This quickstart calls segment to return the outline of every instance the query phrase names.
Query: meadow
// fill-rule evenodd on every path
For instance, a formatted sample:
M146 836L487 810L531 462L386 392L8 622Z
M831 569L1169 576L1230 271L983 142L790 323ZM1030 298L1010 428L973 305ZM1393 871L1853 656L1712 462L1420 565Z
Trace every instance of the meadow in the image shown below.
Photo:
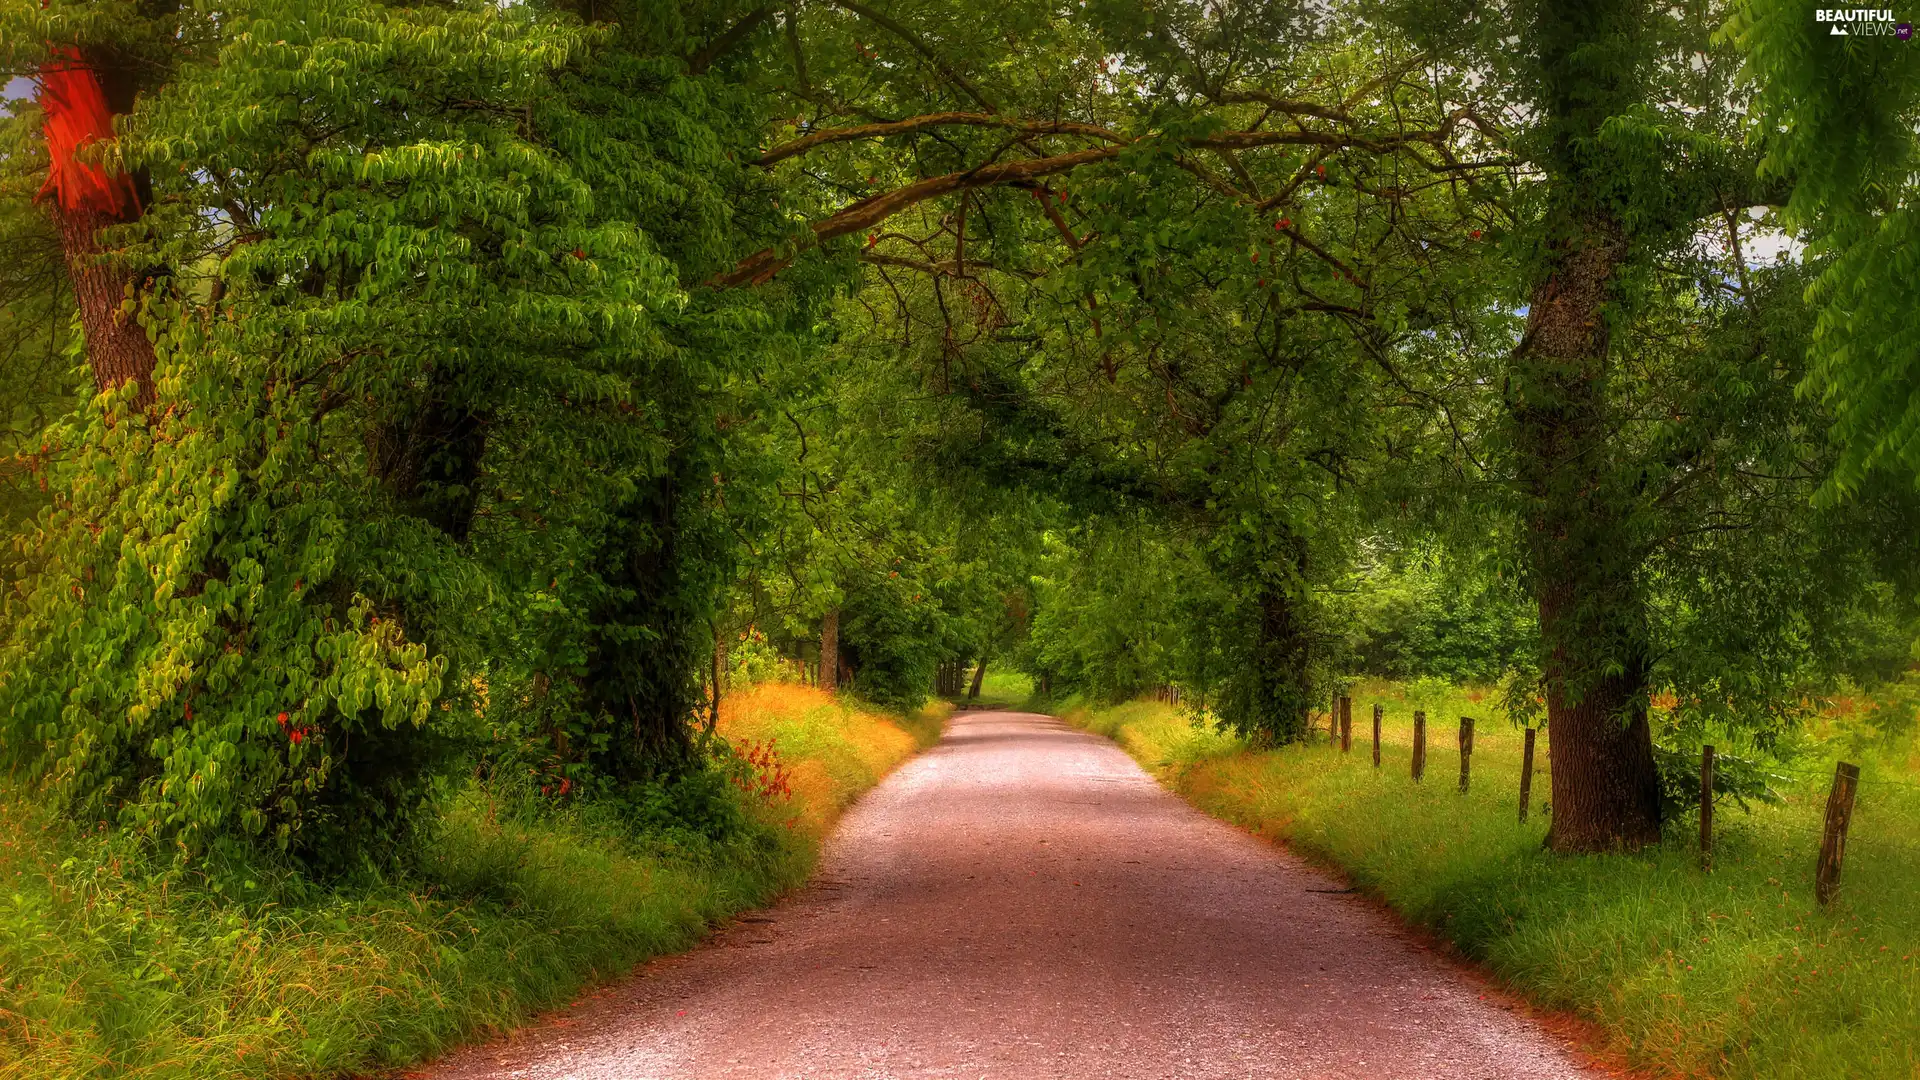
M737 795L751 826L722 843L638 834L592 804L556 805L476 781L452 796L413 873L402 879L323 888L288 871L240 876L188 871L113 831L83 831L40 810L17 778L0 784L0 1079L17 1080L87 1076L154 1080L348 1075L419 1061L455 1043L511 1027L655 956L692 947L719 921L772 900L805 879L839 811L896 765L938 737L947 708L938 704L909 717L888 714L803 686L769 683L732 696L723 707L717 731L743 752L755 747L765 762L749 782L778 792Z
M1920 1074L1920 794L1920 747L1909 736L1863 746L1845 713L1824 718L1779 770L1780 804L1718 805L1715 859L1710 873L1699 866L1696 817L1670 821L1665 845L1639 853L1565 858L1542 849L1548 821L1550 747L1540 739L1530 820L1517 820L1522 737L1487 694L1468 689L1418 695L1429 716L1427 773L1422 784L1411 780L1412 708L1407 685L1369 681L1353 689L1354 745L1344 754L1327 740L1325 716L1312 743L1259 751L1157 701L1096 708L1071 702L1059 711L1071 722L1113 738L1167 785L1204 810L1338 871L1357 887L1443 938L1537 1006L1572 1012L1598 1025L1600 1057L1659 1076L1910 1080ZM1833 764L1842 754L1862 769L1840 894L1828 910L1815 903L1812 880ZM1458 793L1457 719L1477 718L1472 787ZM1371 764L1371 706L1384 704L1382 766Z

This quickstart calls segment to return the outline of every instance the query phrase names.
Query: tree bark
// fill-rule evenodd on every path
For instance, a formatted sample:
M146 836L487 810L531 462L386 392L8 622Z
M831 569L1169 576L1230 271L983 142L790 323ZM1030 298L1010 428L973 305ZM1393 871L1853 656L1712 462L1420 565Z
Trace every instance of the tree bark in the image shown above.
M1611 427L1607 399L1609 339L1605 312L1615 271L1627 256L1628 240L1611 221L1592 218L1550 258L1548 269L1533 291L1525 335L1510 359L1509 408L1516 427L1521 483L1531 505L1526 523L1533 583L1543 640L1548 723L1553 753L1551 847L1564 852L1639 848L1661 838L1660 801L1647 710L1650 647L1644 601L1639 589L1628 517L1630 495L1609 472Z
M987 664L987 657L984 651L974 671L968 695L968 700L977 700L980 696L983 686L984 674Z
M820 644L820 659L818 684L821 689L832 691L838 688L839 632L839 609L835 607L828 610L823 617Z
M136 404L142 411L154 403L155 352L143 328L131 314L121 314L122 301L137 297L136 273L102 259L107 253L98 236L101 229L124 222L114 216L83 207L74 209L55 208L54 213L60 233L63 256L73 288L84 333L89 364L97 391L115 389L130 381L138 384Z
M107 173L101 166L83 163L74 155L89 144L113 139L112 117L130 110L134 91L131 74L113 69L102 57L72 52L47 64L38 99L47 117L45 130L51 161L48 181L43 190L60 235L63 257L74 291L96 390L105 391L133 381L137 387L136 403L143 411L154 403L155 351L139 321L121 310L124 302L137 299L142 273L111 257L100 236L102 229L140 219L145 202L143 177Z

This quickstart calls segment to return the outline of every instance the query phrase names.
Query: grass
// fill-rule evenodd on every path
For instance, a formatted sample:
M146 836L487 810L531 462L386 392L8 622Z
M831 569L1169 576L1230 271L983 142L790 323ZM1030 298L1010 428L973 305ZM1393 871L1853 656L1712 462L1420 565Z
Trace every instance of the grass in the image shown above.
M1429 761L1424 784L1410 781L1411 705L1403 687L1369 683L1353 691L1355 749L1345 756L1321 738L1316 744L1261 751L1191 722L1174 708L1149 702L1062 711L1067 718L1112 738L1199 808L1340 869L1354 884L1446 938L1538 1005L1578 1012L1604 1029L1607 1055L1658 1074L1706 1077L1913 1079L1920 1076L1920 889L1920 748L1903 742L1864 757L1851 750L1863 773L1839 900L1826 912L1813 902L1812 879L1827 790L1843 731L1823 724L1779 807L1719 808L1716 864L1711 874L1698 868L1693 819L1674 823L1667 845L1635 855L1564 857L1544 852L1547 747L1541 747L1532 820L1516 820L1522 739L1487 697L1455 690L1429 699ZM1478 717L1471 792L1458 794L1457 717ZM1371 705L1387 705L1382 768L1371 767Z
M964 693L957 700L974 708L1018 709L1026 706L1034 696L1034 684L1030 675L1015 671L996 670L990 666L982 682L982 692L977 700L969 702Z
M290 876L220 884L170 874L121 837L83 833L32 806L18 782L0 782L0 1080L95 1077L154 1080L346 1075L414 1062L464 1040L513 1026L648 958L689 947L731 914L769 901L806 878L824 834L840 810L894 766L938 736L945 709L904 719L854 707L809 688L775 684L739 694L723 707L720 730L739 741L773 739L794 778L792 801L761 810L766 823L735 842L695 854L633 839L587 809L543 813L476 784L452 799L417 876L405 881L325 891Z

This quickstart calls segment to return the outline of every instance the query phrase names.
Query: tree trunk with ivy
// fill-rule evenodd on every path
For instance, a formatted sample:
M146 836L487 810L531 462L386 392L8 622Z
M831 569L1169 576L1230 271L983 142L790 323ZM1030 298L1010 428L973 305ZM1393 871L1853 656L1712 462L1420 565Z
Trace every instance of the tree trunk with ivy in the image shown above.
M144 409L153 403L156 353L131 307L138 303L143 274L112 255L102 235L105 230L141 219L146 201L143 179L79 159L91 147L114 140L113 117L131 111L136 88L132 73L103 52L63 49L41 70L38 101L45 115L45 132L50 159L48 179L40 192L55 220L86 343L87 356L97 391L107 391L133 381L137 386L136 405Z
M835 607L828 610L823 617L820 639L820 657L818 683L820 688L831 692L837 688L839 681L838 663L839 655L839 609Z
M452 379L436 372L418 400L374 427L369 442L369 458L375 475L384 480L403 510L426 521L457 542L466 542L478 503L482 465L490 424L488 415L453 398Z
M1551 848L1579 852L1638 848L1661 838L1660 798L1647 711L1651 650L1647 612L1638 574L1641 545L1633 520L1639 497L1632 470L1622 466L1610 394L1614 371L1610 325L1635 314L1622 277L1642 251L1631 221L1649 216L1628 200L1653 198L1652 192L1621 190L1618 179L1633 170L1601 133L1611 121L1638 108L1646 92L1645 5L1639 0L1611 0L1593 5L1535 7L1530 31L1541 60L1545 129L1551 136L1541 160L1549 177L1542 252L1534 270L1525 330L1508 363L1507 406L1513 429L1517 486L1525 501L1526 548L1542 637L1542 671L1553 760Z
M678 773L692 761L693 724L703 696L699 686L705 642L706 612L696 606L697 555L686 545L684 479L671 472L640 484L620 505L597 552L603 600L595 605L586 641L587 658L581 684L590 714L603 718L615 736L599 755L599 766L610 775L627 782Z
M1543 642L1547 714L1553 752L1551 845L1558 850L1587 851L1641 847L1660 838L1660 802L1647 709L1649 654L1648 630L1619 493L1609 475L1607 296L1626 247L1618 230L1601 220L1565 249L1533 291L1526 332L1512 359L1509 403L1519 442L1523 486L1532 506L1526 525Z

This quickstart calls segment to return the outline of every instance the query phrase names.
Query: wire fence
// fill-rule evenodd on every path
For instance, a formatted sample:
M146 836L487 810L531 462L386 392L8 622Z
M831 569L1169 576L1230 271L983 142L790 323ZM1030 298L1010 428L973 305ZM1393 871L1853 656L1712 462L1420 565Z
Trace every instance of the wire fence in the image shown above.
M1839 760L1821 808L1819 781L1812 777L1797 778L1794 787L1802 789L1770 813L1744 822L1740 830L1790 836L1818 852L1815 867L1815 896L1824 907L1835 895L1843 868L1848 862L1901 863L1901 871L1920 869L1920 839L1910 834L1914 809L1920 809L1920 782L1879 775L1862 775L1858 765ZM1457 738L1445 724L1428 724L1422 711L1414 710L1409 773L1412 780L1421 781L1429 772L1443 784L1454 775L1445 748L1458 742L1460 791L1467 791L1472 780L1484 785L1490 769L1473 764L1476 736L1474 719L1462 716ZM1374 766L1382 766L1381 747L1385 742L1380 705L1363 718L1356 738L1350 697L1338 698L1325 716L1327 743L1345 754L1359 748L1364 759L1370 743ZM1549 810L1537 774L1551 770L1535 761L1533 731L1528 729L1522 781L1515 788L1521 821L1527 820L1529 794L1543 813ZM1701 840L1702 864L1710 866L1716 833L1710 806L1706 808ZM1714 783L1709 746L1703 764L1702 791L1724 796L1726 789ZM1895 802L1901 813L1879 813Z

